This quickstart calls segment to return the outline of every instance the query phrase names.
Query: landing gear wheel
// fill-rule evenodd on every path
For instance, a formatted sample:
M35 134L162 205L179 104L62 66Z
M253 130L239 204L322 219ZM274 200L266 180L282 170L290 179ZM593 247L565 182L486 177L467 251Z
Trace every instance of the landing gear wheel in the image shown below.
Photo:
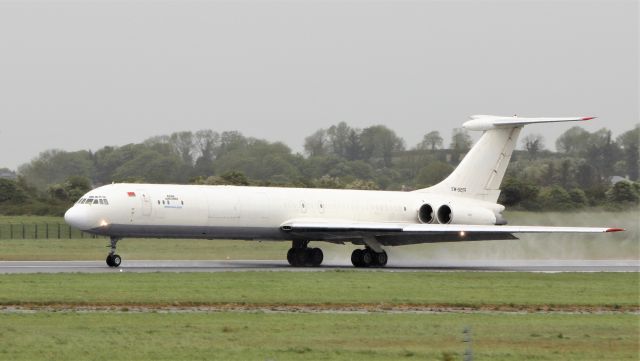
M324 258L322 250L318 248L309 248L308 245L309 241L303 240L294 240L292 243L292 247L288 250L287 255L287 260L290 265L294 267L303 267L307 266L318 267L322 262Z
M377 266L382 267L386 266L388 260L388 256L386 252L384 251L380 252L382 253L376 253L375 256L375 262Z
M118 254L112 256L112 263L115 268L119 267L121 263L121 258Z
M369 267L373 265L374 263L374 257L375 253L371 250L370 249L366 249L362 251L362 267Z
M309 252L308 259L311 266L316 267L320 266L323 260L323 253L321 249L317 248L313 248L308 250Z
M106 261L106 262L109 267L113 267L116 268L120 266L121 262L121 258L120 256L116 254L112 255L111 254L107 256Z
M289 264L293 266L295 262L294 255L295 250L294 248L290 248L287 253L287 260Z
M303 267L305 264L307 260L307 255L308 253L305 248L295 248L293 254L293 259L294 261L292 265L295 267Z
M363 249L356 249L352 252L351 259L352 264L356 267L382 267L386 266L388 259L387 253L384 251L378 253L369 248Z
M363 259L362 261L363 255L363 250L361 249L356 249L352 252L351 259L352 264L356 267L363 267Z
M115 253L116 251L117 242L121 239L113 236L110 239L110 251L106 259L106 262L109 267L119 267L121 263L121 257Z

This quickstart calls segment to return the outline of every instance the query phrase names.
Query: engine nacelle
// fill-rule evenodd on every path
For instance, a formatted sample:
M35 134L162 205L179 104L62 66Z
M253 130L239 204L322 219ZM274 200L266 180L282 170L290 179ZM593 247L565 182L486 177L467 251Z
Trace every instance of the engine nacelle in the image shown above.
M422 223L433 223L435 218L434 210L430 204L423 204L418 210L418 220Z
M498 224L496 215L493 211L482 207L467 206L461 205L441 205L436 212L436 218L438 223L443 224L461 224L484 225L493 225Z

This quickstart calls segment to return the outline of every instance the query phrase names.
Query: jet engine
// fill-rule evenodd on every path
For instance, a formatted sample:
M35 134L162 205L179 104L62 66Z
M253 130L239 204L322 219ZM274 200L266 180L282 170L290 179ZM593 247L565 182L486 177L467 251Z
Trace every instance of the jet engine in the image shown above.
M498 220L495 213L491 210L482 207L461 205L442 205L437 209L436 216L437 222L441 224L464 224L487 225L504 224L503 221L497 222Z
M419 208L418 213L418 220L422 223L432 223L434 220L434 211L431 205L425 203Z

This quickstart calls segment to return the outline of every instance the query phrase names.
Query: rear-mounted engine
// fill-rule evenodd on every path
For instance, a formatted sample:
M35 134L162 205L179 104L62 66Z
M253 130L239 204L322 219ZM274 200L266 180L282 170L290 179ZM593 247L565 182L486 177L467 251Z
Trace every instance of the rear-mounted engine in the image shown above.
M488 225L494 225L498 223L494 212L488 209L480 207L448 205L442 205L437 209L436 216L437 222L441 224L465 224Z

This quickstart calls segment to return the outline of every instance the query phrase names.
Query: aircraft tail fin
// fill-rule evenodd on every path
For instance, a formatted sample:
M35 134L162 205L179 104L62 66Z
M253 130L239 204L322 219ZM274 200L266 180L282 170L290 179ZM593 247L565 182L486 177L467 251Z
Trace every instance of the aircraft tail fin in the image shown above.
M417 190L416 192L423 192L454 195L460 197L482 200L495 203L500 193L499 188L514 150L517 144L518 137L523 126L530 124L589 120L595 117L532 118L485 115L473 115L471 119L463 124L464 128L471 130L485 131L478 141L469 151L454 171L443 181L431 187Z

